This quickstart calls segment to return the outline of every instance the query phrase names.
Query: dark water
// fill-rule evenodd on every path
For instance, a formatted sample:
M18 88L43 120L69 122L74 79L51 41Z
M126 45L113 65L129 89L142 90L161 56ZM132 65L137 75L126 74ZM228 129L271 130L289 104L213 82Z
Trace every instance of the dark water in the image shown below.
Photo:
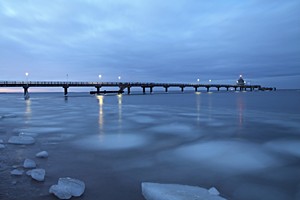
M65 99L61 93L32 93L30 100L25 101L20 94L0 94L0 117L0 135L0 139L4 140L6 148L0 150L0 199L57 199L48 193L49 187L57 182L59 177L73 177L86 182L86 191L81 199L115 199L142 200L140 184L145 181L194 185L208 188L214 186L228 199L240 200L269 199L275 200L300 199L300 91L277 91L275 92L227 92L201 93L107 96L92 96L82 93L74 93ZM44 183L35 182L25 175L18 177L9 175L13 165L22 165L25 158L34 159L40 168L46 169L46 178ZM10 136L19 134L21 132L34 136L37 142L33 145L23 146L6 144ZM45 149L50 155L48 159L36 159L34 154Z

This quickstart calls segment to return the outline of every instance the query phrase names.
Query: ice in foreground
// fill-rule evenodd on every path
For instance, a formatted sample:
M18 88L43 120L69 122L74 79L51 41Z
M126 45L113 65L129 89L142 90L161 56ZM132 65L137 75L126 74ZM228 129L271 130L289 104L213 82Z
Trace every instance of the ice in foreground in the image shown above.
M49 156L47 151L42 151L36 154L37 159L38 158L48 158L48 156Z
M8 143L12 144L25 145L33 144L35 143L35 139L33 137L29 136L13 136L9 138Z
M30 174L32 178L33 179L37 181L44 181L45 177L45 173L46 173L44 169L34 169L32 170L31 170Z
M195 186L182 185L176 184L169 184L151 183L145 182L143 183L142 184L142 192L144 197L148 200L202 200L227 200L217 195L211 194L207 189Z
M11 175L14 175L19 176L23 175L24 171L25 170L19 169L15 169L11 171Z
M36 165L35 161L34 161L30 159L25 159L23 166L25 168L35 168L36 166Z
M79 180L66 177L68 178L59 178L58 183L57 185L52 185L49 190L49 193L53 193L54 195L60 199L69 199L73 196L77 197L81 196L84 192L85 188L85 183Z

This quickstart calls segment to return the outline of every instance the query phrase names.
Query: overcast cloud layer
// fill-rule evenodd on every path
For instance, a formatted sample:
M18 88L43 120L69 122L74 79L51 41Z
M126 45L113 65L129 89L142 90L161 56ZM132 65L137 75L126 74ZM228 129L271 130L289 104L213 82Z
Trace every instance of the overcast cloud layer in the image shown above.
M102 74L102 81L117 81L117 77L121 76L123 81L182 82L195 82L199 78L201 83L208 83L209 78L215 83L234 83L241 73L250 83L281 88L300 88L300 0L256 0L243 1L237 0L212 0L208 1L194 0L107 0L103 1L99 0L53 0L49 1L35 0L30 1L22 0L0 0L0 80L25 80L25 72L29 73L29 80L66 80L66 73L70 81L98 81L98 75Z

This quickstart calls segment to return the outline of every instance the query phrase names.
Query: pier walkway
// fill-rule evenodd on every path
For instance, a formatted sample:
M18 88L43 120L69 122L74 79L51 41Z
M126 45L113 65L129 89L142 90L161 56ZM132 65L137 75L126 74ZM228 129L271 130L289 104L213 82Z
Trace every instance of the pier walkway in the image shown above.
M24 90L24 96L28 95L28 89L31 87L62 87L64 90L64 95L68 95L68 88L73 87L95 87L96 90L90 92L91 94L96 93L96 94L105 93L106 91L99 90L103 87L116 87L119 89L115 91L107 91L107 93L115 92L118 93L124 93L125 90L127 90L127 94L131 94L131 88L136 87L140 87L145 95L147 88L151 94L155 87L163 87L166 93L170 87L178 87L183 93L185 88L193 88L197 92L199 88L204 88L208 93L211 88L216 88L218 92L221 88L225 88L226 91L233 90L237 91L238 90L243 91L247 90L251 91L258 90L273 90L273 88L269 88L258 85L251 85L217 84L205 84L183 83L163 83L141 82L74 82L52 81L19 81L21 82L15 81L0 81L0 87L22 87Z

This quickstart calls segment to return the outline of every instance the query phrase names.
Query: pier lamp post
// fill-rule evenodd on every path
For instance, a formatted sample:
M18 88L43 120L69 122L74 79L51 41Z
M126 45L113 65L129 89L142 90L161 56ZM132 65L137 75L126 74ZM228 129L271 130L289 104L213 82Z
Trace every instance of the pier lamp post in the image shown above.
M120 81L121 80L121 76L118 76L118 80Z
M199 85L200 80L199 77L197 80L197 81Z
M99 77L99 81L101 81L102 75L101 74L97 77Z
M28 83L28 77L29 73L27 71L25 74L27 83Z
M210 83L213 81L210 79L209 82Z

